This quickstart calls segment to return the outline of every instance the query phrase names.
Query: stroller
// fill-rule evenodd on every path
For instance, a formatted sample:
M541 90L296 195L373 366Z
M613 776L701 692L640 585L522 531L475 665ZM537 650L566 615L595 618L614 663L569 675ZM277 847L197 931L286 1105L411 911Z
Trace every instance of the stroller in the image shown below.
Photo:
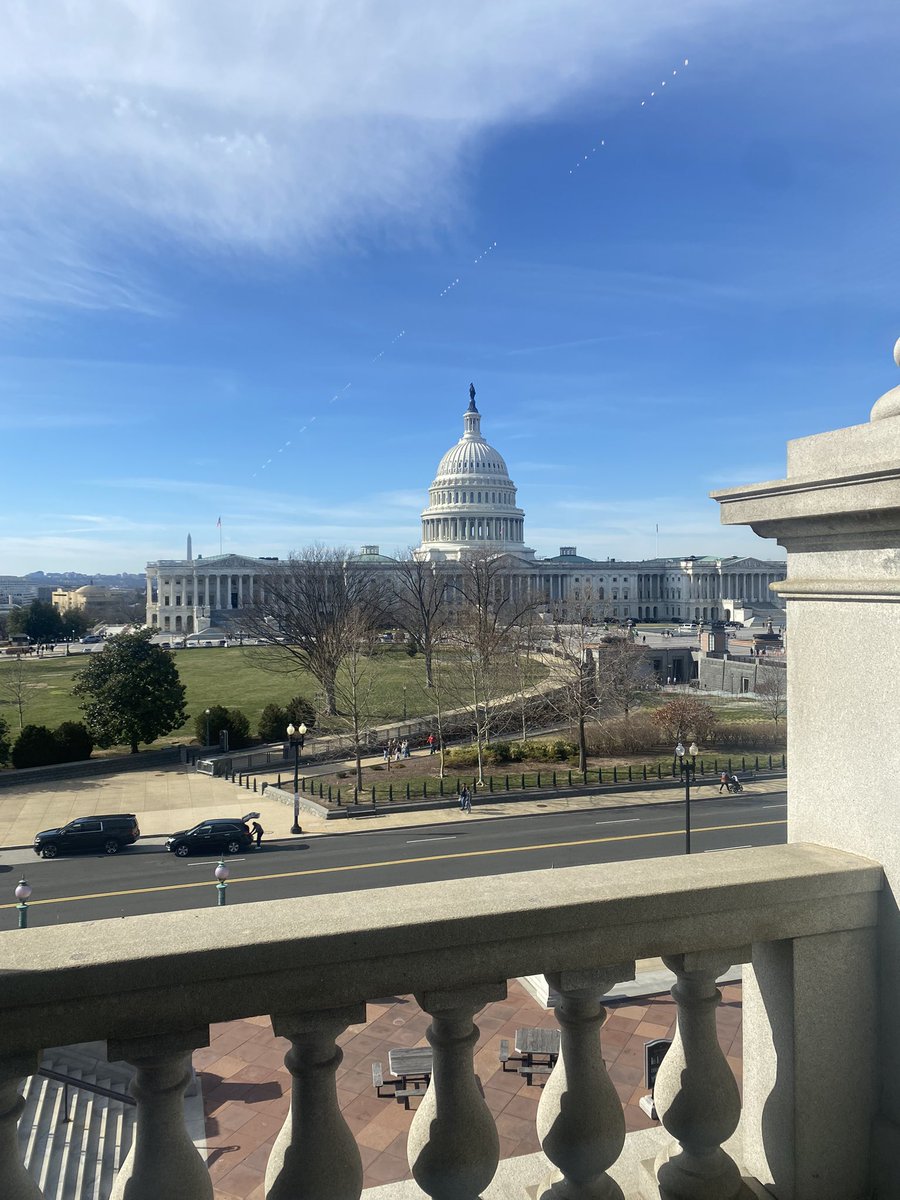
M732 794L737 794L743 792L744 788L740 781L738 779L736 775L731 775L727 782L727 791Z

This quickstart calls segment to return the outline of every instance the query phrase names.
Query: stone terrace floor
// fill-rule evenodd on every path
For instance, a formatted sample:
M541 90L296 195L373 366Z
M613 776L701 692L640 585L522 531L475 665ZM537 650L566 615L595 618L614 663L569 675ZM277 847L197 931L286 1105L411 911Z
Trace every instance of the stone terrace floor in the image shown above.
M196 1052L193 1058L203 1086L210 1168L217 1200L264 1200L263 1178L270 1148L284 1120L289 1105L290 1079L282 1059L290 1043L273 1035L269 1019L262 1017L213 1026L210 1047ZM391 1098L378 1099L372 1086L371 1063L380 1059L387 1073L388 1049L426 1044L425 1033L429 1019L410 997L389 997L368 1006L366 1025L351 1028L339 1039L345 1056L337 1075L339 1103L361 1150L366 1188L410 1178L406 1157L406 1137L414 1112ZM510 981L507 1001L488 1005L475 1020L481 1030L474 1064L486 1099L497 1125L503 1159L538 1151L534 1119L541 1091L539 1083L529 1087L517 1073L502 1072L498 1056L501 1037L513 1043L518 1026L555 1026L552 1011L542 1008L518 982ZM669 994L611 1004L602 1036L605 1060L625 1108L626 1127L630 1131L653 1125L637 1104L643 1093L644 1042L673 1035L676 1009ZM717 1016L719 1040L740 1085L742 1065L740 985L725 985Z

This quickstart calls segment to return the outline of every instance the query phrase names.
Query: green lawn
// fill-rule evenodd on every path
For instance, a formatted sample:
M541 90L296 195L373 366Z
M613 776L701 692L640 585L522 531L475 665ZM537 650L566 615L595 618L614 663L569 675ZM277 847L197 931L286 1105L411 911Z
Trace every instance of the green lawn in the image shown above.
M267 703L284 703L295 694L302 694L319 707L316 698L321 688L308 672L275 673L262 667L256 647L236 648L174 651L180 676L187 688L188 723L159 742L184 742L193 738L193 717L214 704L240 708L248 717L254 734L261 710ZM373 724L402 719L405 705L409 718L433 712L433 700L424 689L424 664L421 656L410 658L404 650L387 647L379 650L377 675L372 694ZM28 671L28 695L24 717L25 722L53 727L65 720L78 720L82 716L71 691L75 674L85 665L83 656L53 659L22 659ZM18 730L17 709L7 704L0 707L15 737ZM0 660L0 693L4 674L12 668L9 660Z

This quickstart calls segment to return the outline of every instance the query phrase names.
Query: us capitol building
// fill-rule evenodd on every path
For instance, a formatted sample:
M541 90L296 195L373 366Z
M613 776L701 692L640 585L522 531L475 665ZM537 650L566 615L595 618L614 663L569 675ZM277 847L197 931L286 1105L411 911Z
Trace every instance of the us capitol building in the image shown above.
M470 387L470 403L463 417L464 435L442 456L421 518L422 536L417 555L452 574L452 565L470 553L504 554L516 587L545 597L548 609L564 613L566 605L595 604L597 618L683 621L784 619L769 584L786 578L784 561L737 557L693 556L635 561L597 561L578 555L575 546L563 546L555 557L540 559L525 544L525 516L503 457L483 436L474 387ZM147 563L147 623L161 632L202 635L211 628L225 630L242 608L264 601L266 577L277 569L278 559L230 554L193 558L189 534L186 559ZM378 546L367 545L351 559L363 566L390 571L395 560L381 553Z

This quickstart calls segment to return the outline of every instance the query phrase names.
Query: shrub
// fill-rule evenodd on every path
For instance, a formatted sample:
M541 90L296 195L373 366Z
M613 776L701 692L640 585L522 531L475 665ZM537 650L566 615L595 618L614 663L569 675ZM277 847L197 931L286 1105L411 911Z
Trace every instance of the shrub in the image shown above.
M298 726L302 723L312 730L316 723L316 711L312 703L305 696L297 695L290 699L285 707L285 713L288 722Z
M468 767L477 765L478 758L477 753L477 747L473 745L452 747L445 752L445 765L455 767Z
M772 725L767 721L726 722L718 726L714 742L718 748L726 750L762 750L769 751L783 748L786 744L786 734L783 728L773 731Z
M564 762L578 755L577 745L565 739L557 738L545 741L493 742L483 748L483 760L486 765L495 766L516 762L532 761L545 762ZM469 744L461 747L454 747L446 752L445 762L450 766L467 767L478 765L477 747Z
M286 729L289 722L285 708L273 703L265 705L261 713L257 731L259 739L265 742L284 741L286 737Z
M251 741L249 720L241 710L234 708L230 709L223 706L211 706L208 718L204 710L195 719L195 738L202 745L206 744L207 726L208 721L210 744L218 744L220 732L227 729L229 737L229 749L234 750L245 746Z
M683 696L672 700L655 711L653 717L664 740L672 745L679 740L686 742L689 738L708 745L715 740L718 722L715 712L709 704L692 696Z
M659 726L649 714L638 713L628 717L612 718L588 727L586 739L589 753L606 757L622 755L650 754L672 749L671 744L663 741Z
M292 698L284 707L273 703L267 704L261 713L258 728L258 736L262 741L285 741L287 725L292 724L296 727L304 723L309 730L315 723L315 711L312 704L304 697L299 695Z
M20 769L54 764L59 761L59 745L53 732L47 726L28 724L22 730L13 746L11 756L14 767Z
M9 727L7 721L0 715L0 765L5 764L9 759L11 748L11 742L9 734Z
M62 723L55 729L54 734L58 749L58 761L63 762L83 761L90 758L94 747L94 741L86 726L80 722L67 721Z

